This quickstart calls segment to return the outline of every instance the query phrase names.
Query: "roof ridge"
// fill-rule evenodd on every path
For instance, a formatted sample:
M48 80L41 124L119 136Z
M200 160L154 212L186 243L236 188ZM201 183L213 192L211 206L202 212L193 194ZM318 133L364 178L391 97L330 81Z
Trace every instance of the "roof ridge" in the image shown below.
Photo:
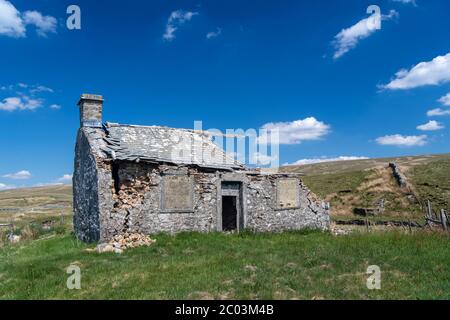
M122 127L141 128L159 128L166 129L179 130L184 131L193 132L196 130L184 128L178 128L166 126L154 125L142 125L126 124L110 122L106 122L106 127Z

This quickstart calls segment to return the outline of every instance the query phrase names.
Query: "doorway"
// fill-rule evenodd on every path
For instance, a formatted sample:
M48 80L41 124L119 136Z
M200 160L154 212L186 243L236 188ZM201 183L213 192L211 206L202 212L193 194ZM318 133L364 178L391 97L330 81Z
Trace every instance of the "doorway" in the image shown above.
M221 188L221 209L219 212L220 216L219 219L219 231L240 231L244 229L244 220L242 204L242 186L241 182L227 181L222 181Z
M225 231L233 231L237 230L238 211L237 208L237 197L235 196L222 196L222 230Z

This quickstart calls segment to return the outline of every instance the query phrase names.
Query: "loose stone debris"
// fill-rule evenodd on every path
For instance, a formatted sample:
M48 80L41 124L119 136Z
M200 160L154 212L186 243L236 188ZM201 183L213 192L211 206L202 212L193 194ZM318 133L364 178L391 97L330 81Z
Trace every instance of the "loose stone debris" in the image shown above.
M123 234L115 235L109 242L100 244L94 249L89 249L86 251L93 252L103 253L108 252L112 252L120 254L125 250L130 248L134 248L146 246L150 246L156 242L156 240L152 239L148 236L143 234L137 233L125 233Z
M348 235L352 233L352 230L350 229L345 229L341 227L339 227L334 223L332 223L330 229L332 235L335 236L343 236Z
M21 236L17 235L11 235L7 237L9 238L8 239L11 244L16 244L20 242L21 238Z

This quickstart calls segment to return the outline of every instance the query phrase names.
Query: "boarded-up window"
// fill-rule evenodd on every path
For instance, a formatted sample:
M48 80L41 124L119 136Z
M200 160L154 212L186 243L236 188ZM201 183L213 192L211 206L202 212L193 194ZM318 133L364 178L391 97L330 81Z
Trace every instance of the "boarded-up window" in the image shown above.
M294 178L287 178L283 179L277 179L277 205L278 209L288 209L295 208L299 207L299 180Z
M167 175L163 176L162 187L162 211L167 212L193 212L193 182L192 178L186 175Z

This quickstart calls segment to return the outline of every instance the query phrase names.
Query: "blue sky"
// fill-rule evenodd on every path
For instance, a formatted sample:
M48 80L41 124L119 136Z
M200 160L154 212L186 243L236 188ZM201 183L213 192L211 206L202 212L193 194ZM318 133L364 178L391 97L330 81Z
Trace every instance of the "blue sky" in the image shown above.
M81 93L97 93L105 96L104 121L192 128L195 120L202 120L204 128L226 129L276 127L281 131L280 163L293 163L300 160L345 157L379 157L449 152L450 96L450 4L447 0L385 1L344 0L338 1L167 1L125 1L0 0L0 146L0 189L68 181L73 168L75 136L79 125L77 102ZM81 10L81 31L66 28L67 6L77 4ZM375 12L366 13L370 4L380 7L381 30L374 27Z

